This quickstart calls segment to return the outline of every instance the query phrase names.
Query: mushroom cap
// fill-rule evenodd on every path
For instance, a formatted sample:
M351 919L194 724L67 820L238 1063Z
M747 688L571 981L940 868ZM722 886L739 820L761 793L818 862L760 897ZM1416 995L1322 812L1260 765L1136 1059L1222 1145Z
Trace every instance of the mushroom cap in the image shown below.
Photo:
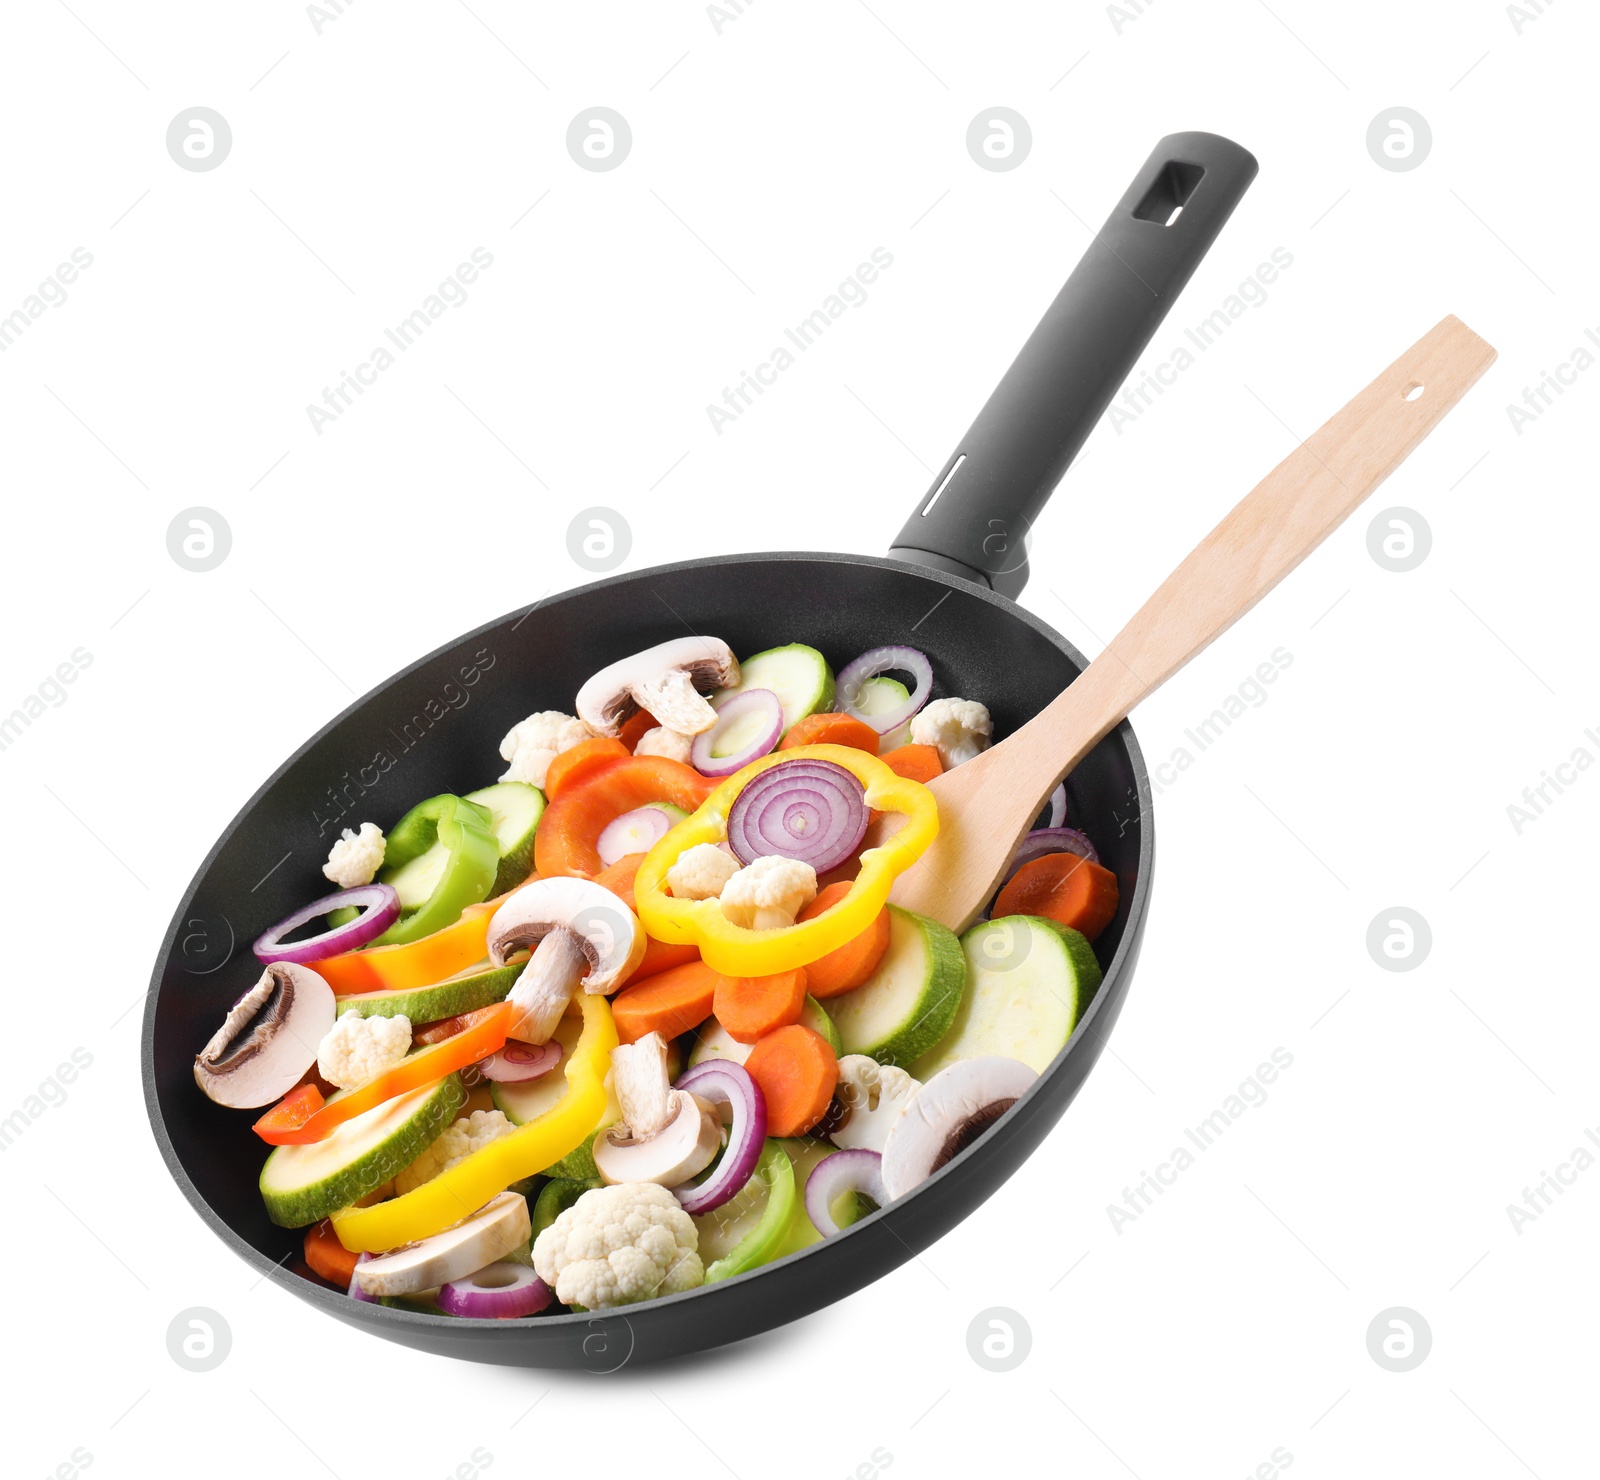
M628 1126L616 1125L595 1138L591 1151L600 1178L608 1184L648 1182L671 1188L687 1182L711 1164L721 1147L721 1121L713 1105L689 1092L673 1090L667 1096L667 1121L651 1137L636 1140Z
M400 1247L357 1265L354 1279L368 1295L380 1297L412 1293L463 1278L506 1256L529 1238L533 1229L526 1198L518 1192L502 1191L460 1223L433 1236Z
M316 1061L318 1045L336 1021L336 1002L331 986L311 968L287 962L268 964L257 983L231 1007L221 1027L195 1058L194 1073L198 1086L214 1102L233 1108L257 1108L272 1104L297 1085Z
M635 712L643 707L655 717L659 725L683 735L701 734L715 723L715 712L698 693L738 684L739 664L731 649L720 639L706 635L694 635L665 642L612 663L589 678L578 692L575 703L578 716L599 734L614 736Z
M524 947L534 947L557 926L569 930L580 942L587 967L580 984L588 992L609 995L623 984L642 960L647 944L645 932L636 915L617 895L588 879L554 876L534 880L513 892L491 917L487 937L487 953L493 966L502 966L513 952Z
M883 1145L882 1174L885 1189L891 1199L906 1195L968 1146L1036 1082L1038 1074L1026 1064L1007 1057L991 1056L959 1061L930 1078L891 1127Z

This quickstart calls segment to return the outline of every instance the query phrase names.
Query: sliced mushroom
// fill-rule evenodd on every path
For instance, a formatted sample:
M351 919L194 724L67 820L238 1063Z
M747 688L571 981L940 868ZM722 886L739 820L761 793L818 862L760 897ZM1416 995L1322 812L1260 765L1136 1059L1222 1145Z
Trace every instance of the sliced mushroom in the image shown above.
M557 876L535 880L512 893L491 918L486 947L492 965L499 968L516 951L533 945L533 954L508 996L515 1010L507 1036L531 1044L547 1043L580 986L589 993L609 995L625 982L641 961L648 942L643 928L629 907L603 886L584 879Z
M739 683L739 664L728 645L715 637L701 635L672 640L613 663L587 680L578 693L575 706L580 717L599 734L615 736L627 720L641 707L655 717L659 726L689 737L711 729L717 713L701 694Z
M653 1032L635 1042L612 1050L612 1083L621 1113L620 1122L594 1140L593 1157L601 1179L609 1184L648 1182L672 1188L683 1184L710 1165L721 1146L721 1122L714 1106L691 1093L671 1088L667 1070L667 1045L659 1032Z
M471 1274L505 1257L530 1238L532 1230L527 1200L521 1193L505 1191L493 1198L464 1221L444 1231L358 1264L353 1278L372 1297L403 1295L433 1288Z
M1015 1059L996 1056L957 1061L928 1080L890 1129L883 1145L882 1175L885 1189L891 1199L905 1195L959 1154L1019 1099L1038 1078L1035 1070Z
M233 1108L256 1108L274 1103L298 1084L316 1061L319 1043L335 1022L336 1006L333 990L315 970L282 961L267 966L258 982L230 1008L223 1024L194 1061L195 1082L212 1101Z

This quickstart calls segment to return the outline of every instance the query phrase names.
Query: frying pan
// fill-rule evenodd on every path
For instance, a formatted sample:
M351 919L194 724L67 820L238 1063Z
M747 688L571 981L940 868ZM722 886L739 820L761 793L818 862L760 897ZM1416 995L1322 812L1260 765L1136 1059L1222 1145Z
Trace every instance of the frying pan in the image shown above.
M153 1132L172 1175L202 1219L242 1258L316 1309L399 1343L448 1356L502 1364L607 1371L733 1342L805 1315L860 1288L925 1249L981 1204L1043 1140L1093 1068L1129 987L1145 923L1153 860L1150 788L1141 752L1125 721L1069 777L1070 813L1121 881L1120 911L1095 944L1105 978L1069 1043L1031 1089L977 1141L916 1190L843 1232L780 1262L715 1285L611 1312L498 1322L460 1320L357 1302L313 1279L300 1259L302 1233L269 1222L256 1186L264 1153L247 1117L218 1109L194 1085L192 1059L258 972L243 944L326 887L318 869L340 827L396 817L420 796L471 790L490 779L499 738L530 711L568 708L587 676L616 657L692 631L716 634L742 654L801 639L820 648L835 667L884 642L912 642L931 657L938 693L982 699L1002 736L1029 720L1086 666L1075 647L1012 600L1027 579L1027 536L1032 522L1253 179L1258 164L1246 150L1216 135L1183 132L1161 141L894 542L889 558L804 552L710 557L609 578L509 614L448 644L382 683L305 743L246 804L213 847L182 898L158 956L142 1025L143 1082Z

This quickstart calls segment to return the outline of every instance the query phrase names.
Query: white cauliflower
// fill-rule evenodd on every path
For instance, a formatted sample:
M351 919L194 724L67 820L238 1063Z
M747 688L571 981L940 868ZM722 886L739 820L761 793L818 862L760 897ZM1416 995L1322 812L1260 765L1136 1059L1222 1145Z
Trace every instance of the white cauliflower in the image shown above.
M334 843L322 871L327 878L345 890L371 883L384 861L386 842L383 832L372 822L363 822L358 833L346 828Z
M412 1041L412 1025L408 1017L401 1015L390 1017L362 1017L358 1012L350 1011L341 1015L321 1041L317 1053L317 1069L322 1078L343 1089L351 1089L367 1083L399 1064L408 1054Z
M980 702L958 698L944 698L931 701L911 720L911 739L913 743L931 745L937 748L942 766L947 770L974 758L989 747L992 737L992 721L987 707Z
M669 1189L653 1183L629 1182L587 1191L538 1236L533 1247L533 1268L564 1304L599 1310L699 1287L704 1277L696 1226Z
M398 1173L394 1180L395 1194L403 1195L449 1170L472 1154L517 1129L500 1110L478 1110L456 1120L412 1162Z
M645 732L636 743L633 754L640 756L658 756L674 760L687 765L691 763L693 737L659 726Z
M525 782L543 789L549 764L557 755L592 737L595 732L583 721L559 711L541 711L522 720L510 730L501 742L499 755L511 764L499 780Z
M728 883L741 869L738 859L715 844L703 843L685 850L667 871L666 880L674 898L693 900L719 897Z
M798 912L816 897L818 883L812 865L777 855L766 855L734 873L723 886L720 896L722 912L731 923L751 929L777 928L793 925Z
M833 1096L844 1115L842 1122L829 1132L829 1140L842 1149L861 1149L882 1152L889 1130L909 1106L923 1084L901 1068L884 1065L865 1055L847 1055L839 1059L839 1079Z

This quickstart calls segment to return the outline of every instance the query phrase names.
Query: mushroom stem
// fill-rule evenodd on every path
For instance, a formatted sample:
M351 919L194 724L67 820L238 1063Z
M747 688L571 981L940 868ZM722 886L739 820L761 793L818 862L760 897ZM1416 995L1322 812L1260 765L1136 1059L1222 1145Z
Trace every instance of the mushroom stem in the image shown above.
M671 1118L670 1093L665 1039L658 1033L651 1033L631 1044L622 1045L612 1051L613 1087L621 1113L621 1119L636 1140L647 1140L655 1136Z
M507 1037L538 1046L548 1042L571 1002L589 966L582 940L574 930L558 924L543 936L508 997L514 1009Z
M694 675L686 669L674 669L666 672L652 682L636 685L632 693L636 701L666 727L679 734L696 735L712 728L716 722L716 711L695 686Z

